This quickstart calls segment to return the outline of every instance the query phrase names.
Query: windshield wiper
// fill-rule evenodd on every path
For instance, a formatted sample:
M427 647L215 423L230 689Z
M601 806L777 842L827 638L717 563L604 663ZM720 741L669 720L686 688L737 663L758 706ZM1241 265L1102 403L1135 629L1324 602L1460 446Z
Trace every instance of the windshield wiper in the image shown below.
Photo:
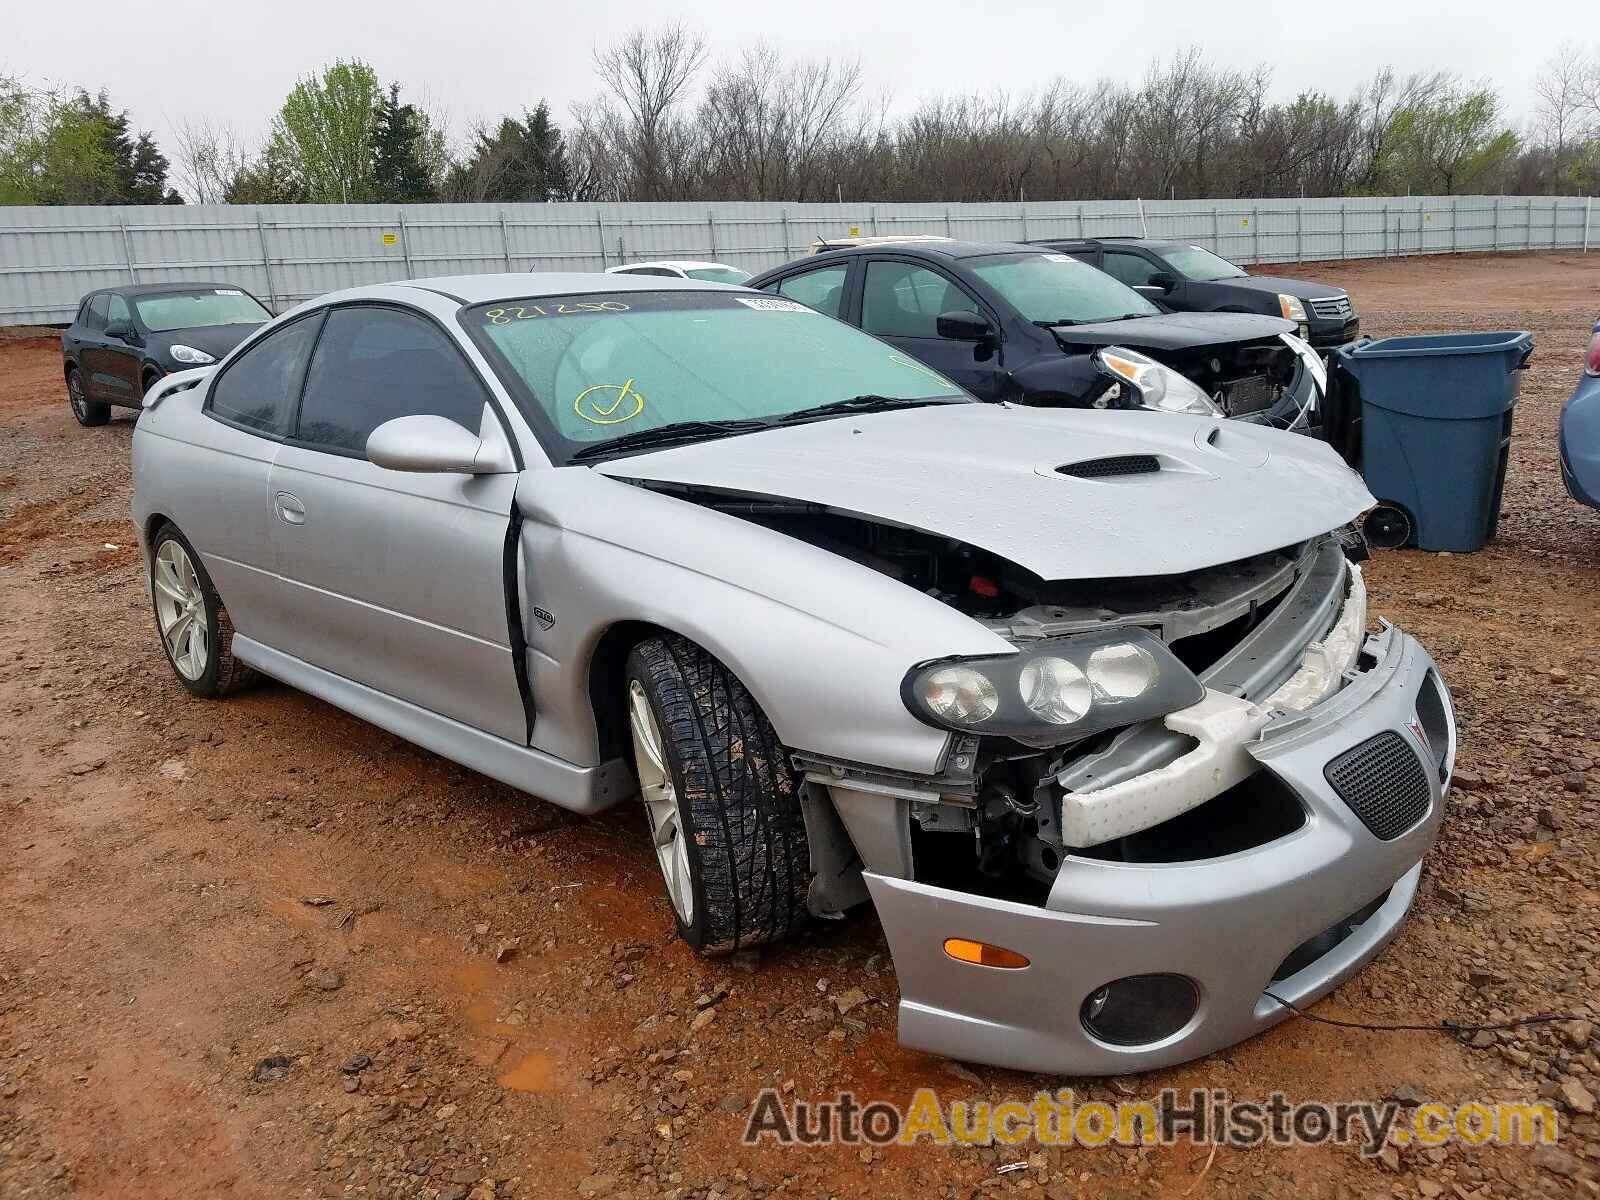
M706 440L769 428L772 424L768 419L742 418L740 419L683 421L621 435L606 441L580 447L569 456L569 461L576 462L602 458L634 449L657 448Z
M885 411L897 409L951 403L964 403L965 399L958 397L925 397L919 398L891 397L875 394L865 394L784 414L772 422L776 425L788 425L855 413Z

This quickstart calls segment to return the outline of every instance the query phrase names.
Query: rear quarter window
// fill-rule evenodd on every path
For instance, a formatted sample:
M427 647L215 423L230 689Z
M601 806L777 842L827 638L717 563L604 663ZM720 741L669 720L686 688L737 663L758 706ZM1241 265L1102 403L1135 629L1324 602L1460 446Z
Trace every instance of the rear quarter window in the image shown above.
M285 438L291 430L306 363L323 316L319 311L267 335L230 364L213 386L206 410L226 422L274 438Z

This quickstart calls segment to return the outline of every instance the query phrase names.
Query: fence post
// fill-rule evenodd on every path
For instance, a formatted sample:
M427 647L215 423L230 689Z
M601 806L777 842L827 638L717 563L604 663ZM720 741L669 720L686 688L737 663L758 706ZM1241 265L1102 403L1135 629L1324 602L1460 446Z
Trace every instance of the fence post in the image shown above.
M275 283L271 266L264 221L258 209L256 213L256 221L264 271L267 283L270 304L276 310L277 302Z
M953 227L951 211L948 205L945 212L946 237L953 237Z
M1582 252L1586 254L1589 248L1590 232L1590 219L1592 207L1592 197L1586 198L1583 238L1583 248Z
M1295 226L1296 248L1296 264L1304 262L1303 249L1303 197L1301 203L1297 205L1295 212L1296 218Z
M717 256L717 248L715 230L714 212L708 208L707 215L707 220L710 243L710 256L713 261Z
M1493 248L1497 252L1500 248L1501 208L1503 197L1496 197L1494 205Z
M1085 223L1084 218L1083 203L1079 202L1077 209L1077 235L1081 240L1085 235Z
M1222 256L1220 224L1220 208L1212 207L1212 238L1213 244L1212 249L1214 253Z
M137 278L131 242L131 237L124 217L119 219L126 263L130 282L136 284Z
M1525 206L1525 233L1524 250L1531 250L1531 232L1533 201L1530 196Z
M1143 204L1142 198L1136 198L1137 211L1141 227L1141 238L1149 239L1146 216Z
M596 219L602 271L608 266L608 259L606 247L602 211L597 206L596 213Z
M791 257L789 227L789 216L786 208L781 211L781 224L783 236L783 246L785 261Z
M1259 219L1259 205L1254 205L1252 209L1251 220L1253 231L1253 264L1259 264L1261 260L1260 228Z
M870 227L874 236L878 236L878 222L876 205L873 205L869 210Z
M1459 244L1458 233L1460 204L1458 199L1453 197L1451 201L1450 213L1451 217L1451 253L1458 252Z
M1382 226L1383 232L1382 257L1389 257L1388 219L1389 211L1389 205L1385 202L1382 212Z
M409 242L409 235L406 223L404 209L398 211L402 252L407 278L415 278L415 273L413 267Z
M1020 205L1019 213L1021 228L1021 242L1027 243L1029 234L1028 228L1026 204L1025 202Z
M506 215L502 209L499 214L499 222L502 235L502 242L505 267L508 274L512 269L511 254L509 232Z

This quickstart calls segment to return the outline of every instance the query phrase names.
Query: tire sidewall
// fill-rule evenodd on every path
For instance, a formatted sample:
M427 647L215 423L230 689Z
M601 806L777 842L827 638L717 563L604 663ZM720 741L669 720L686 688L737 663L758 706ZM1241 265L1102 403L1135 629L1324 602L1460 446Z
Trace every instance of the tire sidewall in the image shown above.
M158 640L175 677L193 694L203 697L214 697L220 693L219 678L222 656L219 646L219 612L221 607L218 596L200 557L185 537L172 524L163 527L152 542L147 573L147 590ZM154 587L155 565L160 548L168 541L176 542L186 553L200 583L208 636L207 668L198 679L189 680L177 668L166 639L162 634Z
M704 887L705 871L692 811L683 801L686 795L685 770L676 740L669 733L670 727L664 715L665 705L656 673L647 668L637 650L629 655L623 684L625 695L635 681L641 685L654 715L673 784L678 814L680 837L684 838L690 869L690 884L693 903L693 920L686 924L668 894L667 902L680 936L697 952L711 941L710 914ZM637 768L630 757L630 769L634 770L637 784ZM685 688L683 700L689 699Z
M87 427L95 423L95 412L93 402L89 401L84 390L81 370L76 365L68 371L67 382L69 397L69 408L77 422L81 425ZM75 383L78 398L74 399L73 389Z

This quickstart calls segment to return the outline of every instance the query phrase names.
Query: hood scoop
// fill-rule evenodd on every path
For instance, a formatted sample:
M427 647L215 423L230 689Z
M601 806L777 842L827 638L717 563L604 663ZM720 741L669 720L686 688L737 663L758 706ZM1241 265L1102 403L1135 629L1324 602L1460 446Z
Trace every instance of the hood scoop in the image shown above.
M1154 454L1130 454L1101 457L1058 466L1055 473L1082 479L1101 479L1158 472L1162 469L1160 461Z

